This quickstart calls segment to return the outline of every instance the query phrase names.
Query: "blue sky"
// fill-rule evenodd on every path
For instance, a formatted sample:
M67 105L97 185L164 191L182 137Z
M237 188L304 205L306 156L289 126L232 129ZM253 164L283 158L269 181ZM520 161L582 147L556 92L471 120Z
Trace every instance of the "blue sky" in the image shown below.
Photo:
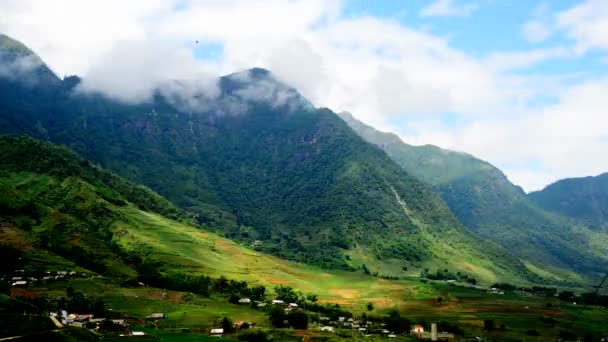
M512 181L529 191L538 189L561 178L593 175L608 171L608 159L599 158L608 148L608 122L604 110L608 105L608 0L553 0L549 1L465 0L174 0L159 1L139 0L65 0L60 12L52 2L44 0L6 0L0 2L0 30L22 41L32 48L60 75L78 74L84 77L87 88L126 101L140 101L168 78L197 80L196 85L213 96L213 79L220 75L256 66L268 68L279 78L295 87L316 105L349 112L359 119L380 129L397 133L405 142L418 145L429 144L470 153L501 168Z

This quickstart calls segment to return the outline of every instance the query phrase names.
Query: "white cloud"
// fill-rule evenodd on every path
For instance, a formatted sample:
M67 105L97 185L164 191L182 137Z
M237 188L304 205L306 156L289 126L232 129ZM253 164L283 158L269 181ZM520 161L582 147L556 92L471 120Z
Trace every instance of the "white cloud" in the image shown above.
M555 48L536 49L524 51L510 52L499 52L490 54L485 61L492 69L505 71L526 68L538 63L551 59L568 57L572 55L572 51L565 47L553 47Z
M426 17L441 16L445 17L450 16L467 16L471 14L478 6L475 2L467 2L459 5L455 4L455 0L437 0L420 10L420 17Z
M134 0L126 2L117 0L0 0L0 30L31 46L59 74L79 74L84 76L83 90L100 91L124 100L136 101L147 97L156 85L188 109L198 109L217 93L209 77L257 66L271 69L278 78L295 87L316 105L353 113L356 117L381 129L402 132L408 142L424 144L430 143L471 153L503 167L513 181L531 190L561 177L591 174L608 168L598 155L605 149L605 138L599 133L608 131L599 109L608 107L599 93L608 89L603 78L581 83L579 75L563 79L561 75L522 75L515 72L553 58L575 58L572 48L560 47L511 52L497 52L487 56L475 57L452 47L448 40L390 19L367 16L347 17L340 1L310 0ZM561 15L558 22L577 41L578 51L603 46L602 22L584 8ZM467 15L477 7L471 2L438 1L422 11L427 15ZM216 62L193 59L191 49L195 40L220 44L224 49ZM443 113L453 113L459 125L447 124L440 119ZM529 104L547 96L557 101L552 105ZM262 97L266 94L256 89L245 91L245 96ZM226 102L223 109L238 112L245 109ZM167 82L168 78L185 81ZM526 166L531 161L540 165Z
M583 53L590 49L608 49L608 2L604 0L588 0L560 13L557 17L558 26L565 31L568 36L576 42L576 48L579 53Z
M524 24L522 29L522 33L524 37L528 42L533 43L539 43L544 41L549 38L552 34L551 29L545 24L537 20L530 20Z

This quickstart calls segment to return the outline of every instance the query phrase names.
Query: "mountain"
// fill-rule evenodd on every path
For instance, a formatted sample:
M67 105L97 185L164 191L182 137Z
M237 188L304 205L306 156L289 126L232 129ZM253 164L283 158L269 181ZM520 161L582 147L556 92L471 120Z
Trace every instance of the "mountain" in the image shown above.
M198 224L263 251L285 258L333 268L360 269L365 263L372 272L392 275L417 274L425 268L442 269L474 275L487 282L503 279L541 280L503 248L475 237L459 223L442 199L427 186L400 168L382 150L360 138L332 110L315 108L294 89L275 79L270 72L262 69L252 69L220 78L217 83L218 95L210 97L202 92L191 98L174 91L188 86L186 82L173 82L158 89L151 100L136 104L120 102L101 95L81 92L79 77L70 77L24 85L19 78L2 78L0 82L5 89L13 89L11 94L0 93L1 122L0 132L26 134L70 147L84 157L134 182L146 185L192 215Z
M548 186L544 189L540 191L530 193L528 197L539 206L546 210L558 213L576 220L584 224L594 228L608 228L608 172L595 177L572 178L558 181Z
M464 153L451 151L428 145L424 146L414 146L406 144L396 135L379 131L357 120L350 113L340 113L341 117L364 139L380 147L397 163L405 170L428 184L442 197L459 220L479 237L495 242L510 250L513 254L527 261L531 269L540 268L551 271L560 278L577 279L577 273L585 274L599 274L603 271L600 265L606 260L607 255L603 249L593 245L591 236L593 232L581 227L575 227L569 220L544 210L531 201L520 187L512 184L500 170L486 162Z
M137 272L123 262L121 253L112 246L116 225L129 226L128 219L122 211L127 207L137 211L149 211L177 219L184 214L168 201L144 187L135 185L101 169L87 161L81 159L69 150L27 137L0 135L0 220L3 249L9 248L18 251L17 255L24 257L13 261L29 268L49 268L81 266L88 270L119 276L134 276ZM7 267L14 267L14 263L8 262Z

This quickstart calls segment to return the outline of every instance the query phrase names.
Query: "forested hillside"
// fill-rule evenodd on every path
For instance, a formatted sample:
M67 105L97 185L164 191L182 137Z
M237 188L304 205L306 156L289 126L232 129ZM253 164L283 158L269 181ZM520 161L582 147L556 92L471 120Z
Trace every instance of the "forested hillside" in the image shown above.
M368 141L380 147L405 170L431 186L445 201L463 224L480 237L500 244L519 257L547 270L551 270L567 278L572 276L576 277L576 272L600 274L607 253L591 242L592 232L583 227L576 227L567 219L542 209L529 200L521 188L511 183L500 170L486 162L464 153L451 151L432 146L414 146L406 144L396 135L378 131L357 120L350 113L342 113L341 117L357 132Z
M541 191L533 192L528 195L531 200L544 209L558 213L569 217L577 221L595 228L599 228L603 229L608 228L608 172L594 177L573 178L561 180L548 186Z
M485 278L506 277L537 279L520 262L498 246L475 238L461 225L441 199L427 186L401 169L383 151L360 138L331 110L313 108L297 91L278 81L267 70L254 69L221 78L218 82L219 96L206 100L204 106L191 106L180 97L170 97L163 88L149 101L134 105L118 102L103 96L80 92L80 78L70 77L60 80L52 77L35 83L24 83L20 77L1 78L0 106L3 110L1 131L7 133L23 133L69 146L83 156L120 175L149 187L192 214L197 223L262 250L286 258L335 268L358 269L366 262L377 266L373 271L382 273L386 262L392 263L391 273L414 272L426 267L441 267L472 274L485 273ZM47 68L39 63L28 73L38 73ZM18 44L5 37L0 47Z

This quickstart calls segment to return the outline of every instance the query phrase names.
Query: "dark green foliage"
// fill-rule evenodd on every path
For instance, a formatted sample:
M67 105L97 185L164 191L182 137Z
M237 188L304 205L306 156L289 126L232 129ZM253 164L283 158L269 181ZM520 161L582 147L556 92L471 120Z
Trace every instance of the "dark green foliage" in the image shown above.
M305 312L295 311L291 311L287 316L288 321L290 326L295 329L307 329L308 327L308 323L309 319L307 314Z
M224 333L230 333L234 331L233 323L232 323L231 319L227 317L223 317L220 324L221 328L224 329Z
M443 332L447 332L452 333L458 336L463 336L464 332L458 323L454 323L446 321L440 321L437 323L437 327L438 331Z
M119 324L115 323L111 320L110 319L106 319L99 324L99 331L105 333L117 333L123 331L127 330L126 329L125 327Z
M282 307L281 307L276 306L272 307L268 314L270 322L271 323L273 327L280 328L286 327L288 324L287 315L283 309Z
M267 333L259 329L250 329L250 330L239 333L238 339L241 341L254 342L266 342L270 341L270 339Z
M494 320L490 319L486 319L485 321L484 319L484 330L489 332L494 330L495 328L495 324Z
M384 319L384 323L386 324L386 329L387 329L398 334L410 331L410 327L411 323L408 319L401 316L397 310L391 310L388 314Z
M372 311L374 308L373 304L374 303L368 302L366 306L366 307L368 311Z
M274 288L276 295L277 299L285 301L287 303L294 303L298 301L298 296L293 289L293 288L287 286L279 285Z
M588 244L587 236L573 229L571 223L562 218L542 210L532 203L521 188L511 183L501 171L488 163L467 154L441 149L431 145L415 146L405 144L394 134L380 132L357 120L348 113L342 113L341 117L360 135L368 141L380 147L405 170L433 187L435 191L442 197L461 222L479 236L490 241L495 241L517 256L540 265L565 269L588 275L595 275L602 272L600 265L604 262L601 255L592 253L589 249L580 247ZM561 210L547 200L542 200L543 193L533 193L530 197L540 203L547 203L546 208L553 208L557 211L588 218L595 217L595 223L602 224L597 219L606 213L607 204L606 175L595 180L585 179L588 184L584 186L575 194L570 184L558 184L547 189L551 194L561 192L563 196L555 194L555 202L560 201L561 205L568 206L571 211Z
M438 232L455 231L459 234L467 235L442 201L426 186L406 173L378 148L362 140L334 113L326 109L315 109L294 90L275 80L269 72L259 69L220 79L221 95L207 109L183 110L183 104L162 95L162 91L148 101L135 105L117 102L102 96L72 92L81 80L70 76L62 81L51 75L48 82L36 84L33 88L21 86L17 80L1 80L0 103L0 132L27 134L68 146L83 156L135 182L144 184L190 212L197 223L222 232L229 238L262 242L257 249L283 257L329 267L354 269L341 253L356 243L373 247L373 253L382 258L401 258L422 261L433 257L424 241L411 242L420 233L411 218L428 225ZM153 201L138 188L121 189L119 184L107 187L121 190L118 194L101 190L99 195L118 206L125 199L143 208L172 216L178 214L162 202ZM281 95L288 95L290 100L283 104L247 100L242 95L242 91L261 85L273 85ZM62 166L55 164L45 165L63 171ZM246 108L246 112L234 112L235 107ZM407 213L398 198L407 204Z
M530 329L526 331L526 335L531 336L540 336L540 334L537 330L533 329Z
M541 191L533 192L529 194L529 198L544 209L558 213L567 216L592 227L599 228L603 228L608 227L608 173L594 177L574 178L561 180L548 186Z

